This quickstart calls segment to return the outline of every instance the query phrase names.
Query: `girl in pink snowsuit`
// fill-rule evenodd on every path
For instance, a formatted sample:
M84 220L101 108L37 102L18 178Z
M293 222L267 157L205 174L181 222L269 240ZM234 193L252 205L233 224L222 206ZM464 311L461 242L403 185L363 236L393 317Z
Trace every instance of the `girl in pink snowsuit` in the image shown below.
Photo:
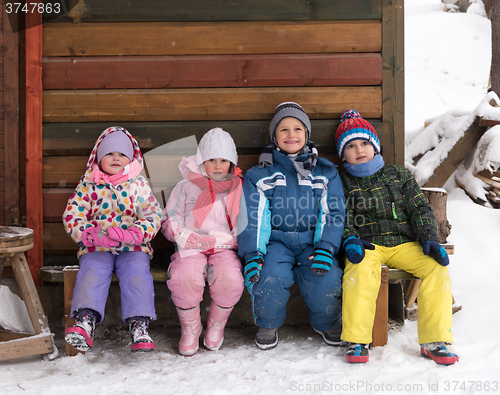
M242 186L241 170L237 166L237 154L234 142L230 135L218 127L207 132L200 141L196 156L182 158L179 168L185 180L178 183L172 192L165 208L162 223L162 232L168 240L173 241L176 246L168 271L169 279L167 283L173 301L176 306L181 326L181 338L179 344L179 353L189 357L197 352L202 328L199 305L203 298L205 282L209 285L211 299L204 344L209 350L218 350L222 344L225 325L234 305L238 302L243 291L242 265L236 250L237 234L236 230Z

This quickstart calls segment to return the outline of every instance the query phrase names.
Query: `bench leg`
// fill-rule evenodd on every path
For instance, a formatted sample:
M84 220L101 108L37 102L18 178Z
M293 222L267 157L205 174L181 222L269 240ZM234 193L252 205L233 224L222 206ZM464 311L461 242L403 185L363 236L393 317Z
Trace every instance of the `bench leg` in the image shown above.
M78 271L78 267L69 267L64 269L63 273L64 281L64 309L65 331L70 327L74 325L75 321L74 319L70 317L71 313L71 306L74 288L76 283L76 279ZM74 356L80 353L85 353L80 351L79 351L69 344L65 342L65 352L67 356Z
M381 284L376 303L376 310L372 333L372 340L371 347L384 346L388 340L388 296L388 287L389 270L387 266L382 266L381 270Z
M406 308L412 308L416 300L416 299L421 281L420 279L415 279L417 280L409 280L409 284L408 286L404 296Z

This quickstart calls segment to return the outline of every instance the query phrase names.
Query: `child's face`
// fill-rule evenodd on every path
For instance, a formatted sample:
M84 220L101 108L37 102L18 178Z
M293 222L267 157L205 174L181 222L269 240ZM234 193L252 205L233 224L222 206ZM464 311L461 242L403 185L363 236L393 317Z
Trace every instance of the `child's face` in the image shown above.
M281 150L288 154L295 154L299 152L306 143L306 129L303 123L299 120L292 117L286 117L280 121L275 130L275 142Z
M219 181L224 179L228 176L230 169L231 163L228 159L216 158L208 160L203 163L205 171L210 178L215 181Z
M375 154L375 149L371 143L365 140L360 139L356 139L348 143L349 144L345 147L343 160L352 165L364 163L369 161L374 158Z
M110 175L114 175L122 172L125 166L130 163L129 158L125 155L117 151L106 154L102 158L100 164L102 171Z

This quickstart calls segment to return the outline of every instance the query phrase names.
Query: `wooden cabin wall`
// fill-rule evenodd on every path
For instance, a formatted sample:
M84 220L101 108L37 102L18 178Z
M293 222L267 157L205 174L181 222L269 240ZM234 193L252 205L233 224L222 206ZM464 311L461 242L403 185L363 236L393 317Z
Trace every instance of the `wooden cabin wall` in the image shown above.
M1 10L0 17L0 23L1 27L0 32L0 103L0 225L5 225L5 162L4 141L5 137L4 128L4 79L4 33L3 29L4 23L3 19L4 15L3 10L4 6L3 1L0 1Z
M0 226L22 225L20 209L20 164L19 157L20 153L19 134L19 48L18 22L17 18L9 18L4 5L4 1L0 0Z
M143 154L164 144L195 134L197 141L209 129L219 126L231 134L236 143L241 167L245 170L257 163L258 154L269 139L268 126L277 105L284 101L295 101L302 105L312 121L312 139L318 147L320 154L338 163L334 145L334 135L341 113L347 108L355 108L374 125L383 144L385 162L403 164L403 0L352 0L348 1L256 0L227 1L167 0L83 0L65 18L43 25L43 209L45 262L66 264L75 257L77 246L65 233L61 219L65 204L85 170L86 162L97 137L107 127L117 125L126 127L139 141ZM160 234L153 247L167 244ZM176 162L165 166L176 167Z

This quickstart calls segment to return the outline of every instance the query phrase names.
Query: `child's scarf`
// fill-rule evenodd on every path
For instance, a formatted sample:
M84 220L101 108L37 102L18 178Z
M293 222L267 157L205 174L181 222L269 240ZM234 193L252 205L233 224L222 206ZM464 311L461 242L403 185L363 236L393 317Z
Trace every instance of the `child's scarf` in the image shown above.
M195 227L200 228L211 210L216 198L218 194L229 190L227 201L227 210L230 226L235 227L237 216L239 212L239 208L242 191L242 179L240 176L242 172L240 168L236 167L230 179L219 181L214 181L209 178L193 172L189 172L187 179L204 190L197 199L193 210L193 214L195 218Z
M357 164L352 165L347 163L348 162L343 162L343 166L348 173L356 177L365 177L370 176L374 174L383 167L385 163L382 156L380 154L376 154L373 159L368 162Z
M314 168L317 162L318 152L313 142L308 140L302 149L298 152L297 157L292 161L296 171L300 174L302 178L306 178L311 172ZM259 167L272 166L273 164L273 150L276 149L280 151L279 147L273 142L271 142L265 146L259 158ZM303 161L297 160L304 154L308 154L307 158Z
M142 165L135 159L124 167L123 172L114 175L110 175L101 171L98 164L94 163L92 166L92 172L89 179L99 185L102 179L102 181L107 184L111 184L115 186L119 184L128 180L133 179L139 175L142 170Z

